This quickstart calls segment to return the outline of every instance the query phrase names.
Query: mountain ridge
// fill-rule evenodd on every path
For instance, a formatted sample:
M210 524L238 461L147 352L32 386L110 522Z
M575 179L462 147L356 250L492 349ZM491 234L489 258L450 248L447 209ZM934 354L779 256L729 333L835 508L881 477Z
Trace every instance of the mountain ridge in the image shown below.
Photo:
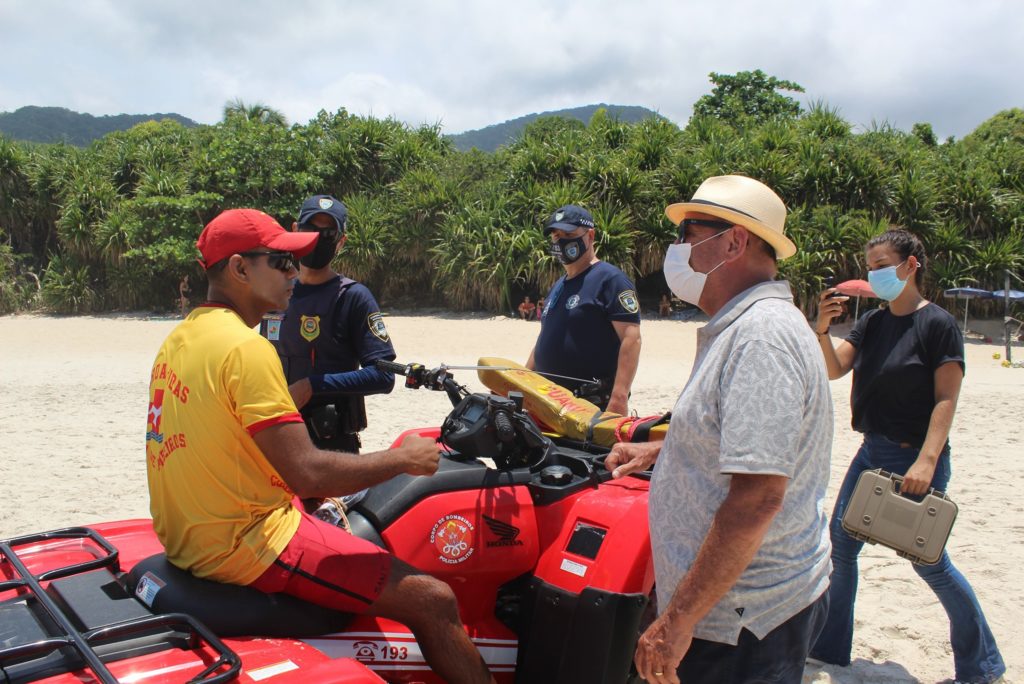
M544 117L560 117L576 119L586 124L599 109L605 109L610 117L629 123L634 123L652 117L662 117L656 111L637 105L615 105L600 103L571 108L529 114L502 122L456 134L446 135L460 151L467 151L475 147L481 151L493 152L500 146L510 144L529 123Z
M177 113L95 115L78 112L61 107L29 106L21 107L11 112L0 112L0 133L14 140L47 144L62 142L82 147L112 132L128 129L143 122L171 119L189 128L201 125L195 121ZM461 152L476 148L490 153L514 141L529 124L541 118L556 117L575 119L586 125L599 109L604 109L610 117L629 123L662 116L649 108L635 105L616 105L601 103L563 109L533 113L476 129L446 135Z
M0 134L16 140L45 144L62 142L72 145L82 147L112 132L128 129L143 122L171 119L187 127L196 127L198 123L177 113L133 114L104 115L100 116L77 112L61 107L30 106L21 107L11 112L0 112Z

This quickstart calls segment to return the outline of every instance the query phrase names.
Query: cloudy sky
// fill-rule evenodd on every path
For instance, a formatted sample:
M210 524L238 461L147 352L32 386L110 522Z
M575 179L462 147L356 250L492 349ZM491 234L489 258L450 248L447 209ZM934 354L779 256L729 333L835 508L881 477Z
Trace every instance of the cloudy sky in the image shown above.
M710 90L708 74L758 69L805 86L799 102L824 101L861 130L884 121L908 131L914 122L930 122L939 136L962 136L999 110L1024 106L1024 7L1020 0L729 0L419 0L172 0L0 0L0 112L27 105L58 106L94 114L176 112L205 124L219 121L226 101L261 102L282 111L291 122L305 123L321 109L396 118L411 124L440 122L446 132L462 132L530 113L603 102L647 106L683 125L696 99Z

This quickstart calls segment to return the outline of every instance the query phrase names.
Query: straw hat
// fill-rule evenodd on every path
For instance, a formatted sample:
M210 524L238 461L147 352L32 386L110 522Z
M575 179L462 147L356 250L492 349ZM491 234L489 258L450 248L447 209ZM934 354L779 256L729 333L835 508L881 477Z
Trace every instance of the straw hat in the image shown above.
M672 204L666 208L665 213L669 220L678 225L688 214L700 213L714 216L746 228L767 242L773 247L778 259L785 259L795 254L796 246L784 233L786 213L785 205L775 192L759 181L741 175L728 175L708 178L699 186L690 202Z

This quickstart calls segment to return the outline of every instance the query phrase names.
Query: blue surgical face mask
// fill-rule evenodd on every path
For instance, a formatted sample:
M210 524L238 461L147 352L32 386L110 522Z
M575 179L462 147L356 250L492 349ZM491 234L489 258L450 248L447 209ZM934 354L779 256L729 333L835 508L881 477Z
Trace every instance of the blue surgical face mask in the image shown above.
M906 285L907 281L899 279L896 271L905 261L896 266L891 266L873 270L868 272L868 280L871 288L877 296L887 301L894 301L902 292Z

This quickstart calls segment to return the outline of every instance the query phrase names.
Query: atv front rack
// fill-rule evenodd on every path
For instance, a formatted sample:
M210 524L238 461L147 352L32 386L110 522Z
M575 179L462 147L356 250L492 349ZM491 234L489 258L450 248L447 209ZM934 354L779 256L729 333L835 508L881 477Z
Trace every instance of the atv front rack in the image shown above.
M0 627L0 645L14 644L0 648L0 683L29 681L87 667L101 684L118 684L118 680L104 662L164 649L174 645L196 650L204 641L218 658L189 682L217 684L234 680L241 670L241 659L197 619L185 614L151 615L139 602L127 596L137 617L111 620L76 612L76 605L83 608L101 603L120 573L118 550L96 531L89 528L73 527L18 537L0 541L0 569L6 564L13 570L13 578L0 582L0 596L14 590L14 597L0 602L0 616L5 616ZM90 540L102 554L95 559L51 569L37 574L31 572L14 548L55 542L55 549L64 540ZM57 580L71 577L63 587ZM27 627L24 634L17 633L20 626ZM33 552L45 550L45 546L33 548Z

